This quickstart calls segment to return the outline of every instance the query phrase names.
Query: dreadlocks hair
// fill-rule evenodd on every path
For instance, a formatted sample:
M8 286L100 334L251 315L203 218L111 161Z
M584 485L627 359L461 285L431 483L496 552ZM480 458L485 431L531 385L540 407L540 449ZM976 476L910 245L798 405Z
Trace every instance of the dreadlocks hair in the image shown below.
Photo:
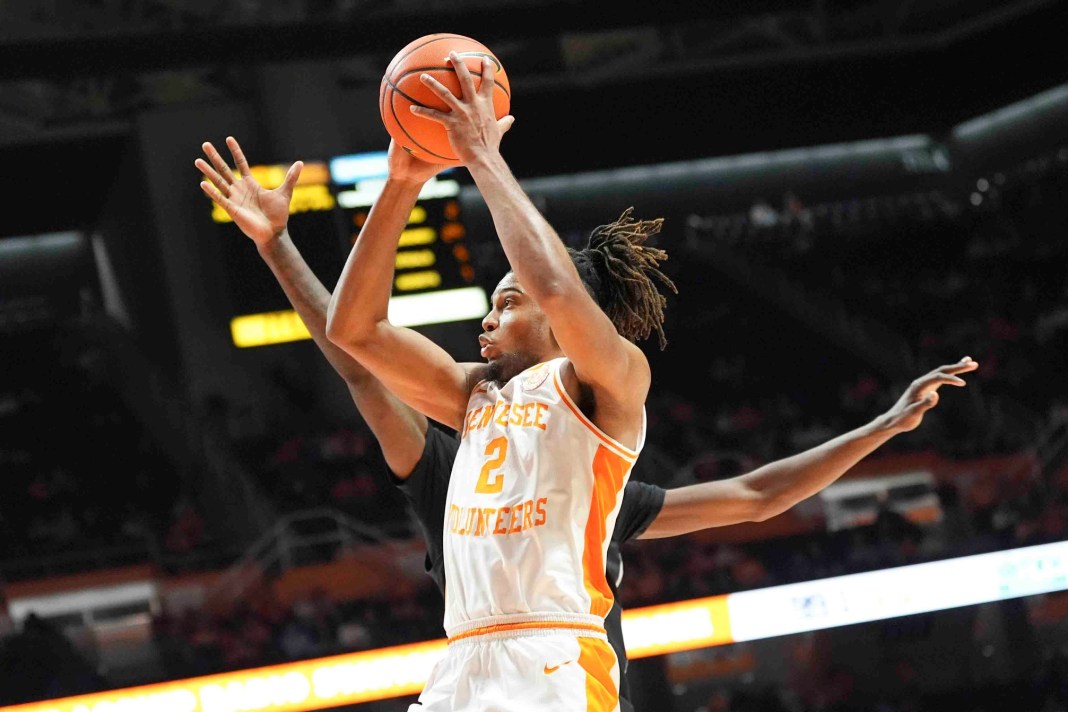
M610 319L621 335L631 341L648 338L653 329L657 332L661 351L666 347L667 341L662 326L667 298L660 292L657 282L677 294L676 285L659 270L659 263L667 259L667 253L663 250L645 245L647 239L659 233L664 219L637 220L632 217L633 207L624 211L619 219L612 223L595 228L591 233L586 248L581 250L569 249L572 260L587 290Z

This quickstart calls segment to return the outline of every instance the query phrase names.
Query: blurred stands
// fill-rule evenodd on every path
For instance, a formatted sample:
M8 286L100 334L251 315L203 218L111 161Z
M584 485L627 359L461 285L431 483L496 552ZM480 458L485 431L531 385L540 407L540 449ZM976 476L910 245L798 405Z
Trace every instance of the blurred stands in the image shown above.
M5 475L0 482L0 523L3 546L0 571L8 580L103 566L145 562L155 549L191 545L176 532L194 513L179 473L122 397L120 381L124 376L111 352L92 338L91 325L72 321L50 333L5 339L15 368L9 368L0 391L0 461Z

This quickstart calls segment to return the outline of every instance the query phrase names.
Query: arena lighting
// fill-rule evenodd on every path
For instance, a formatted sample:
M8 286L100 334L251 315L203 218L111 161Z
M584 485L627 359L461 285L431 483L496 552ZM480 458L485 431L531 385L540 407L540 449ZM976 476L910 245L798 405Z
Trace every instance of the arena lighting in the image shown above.
M965 121L952 129L953 138L964 139L973 138L986 132L997 129L1027 117L1065 107L1068 103L1068 84L1065 84L975 118Z
M397 326L409 327L472 319L481 319L489 310L489 302L485 290L479 287L467 287L457 289L436 291L428 293L390 297L388 314L390 322ZM310 333L296 311L290 310L238 316L231 320L231 335L234 345L241 348L269 345L311 339ZM434 286L425 281L422 286Z
M239 348L244 348L311 339L309 331L296 311L291 310L244 315L233 318L230 323L232 343Z
M329 163L329 172L332 182L338 185L352 185L352 189L342 190L337 193L337 203L343 208L358 208L371 206L381 192L388 174L388 153L383 151L339 156L332 158ZM460 194L460 184L453 180L440 180L439 176L453 172L455 168L449 167L428 181L423 187L419 195L419 200L454 197Z
M943 610L1068 589L1068 541L905 566L744 592L727 596L732 637L735 642L759 639Z
M337 196L337 204L343 208L359 208L372 206L375 201L381 193L385 185L385 179L366 179L359 182L354 189L338 191ZM418 196L418 200L425 200L455 197L459 195L461 191L460 185L457 181L449 179L440 179L435 176L426 182L421 189Z
M329 160L329 169L331 180L338 184L355 183L369 179L384 179L388 174L388 155L386 151L337 156Z
M336 206L336 202L327 185L298 185L294 187L289 207L289 214L293 215L305 212L322 212L331 210ZM211 216L213 221L217 223L229 223L233 220L226 211L219 205L213 202Z
M1068 589L1068 542L1059 542L787 585L625 611L622 628L631 659L979 604ZM445 650L445 640L432 641L235 672L0 708L0 712L297 712L417 694Z
M466 287L419 294L393 296L389 303L388 318L391 323L398 326L415 326L482 318L489 312L489 301L485 290L480 287Z
M327 164L320 162L305 162L294 189L289 208L290 215L306 212L323 211L331 211L337 203L331 193L328 185L330 174ZM268 165L254 165L249 168L251 176L264 188L269 190L279 187L283 182L289 168L287 164L272 164ZM212 220L217 223L228 223L233 221L226 211L216 203L212 202Z
M215 675L1 708L21 712L191 712L251 712L259 710L286 712L326 709L332 707L416 694L423 688L433 666L444 654L446 642L442 640Z
M379 151L337 156L329 160L329 174L331 181L337 184L353 184L368 180L380 179L384 180L388 175L388 151ZM455 171L455 167L446 167L438 175L451 173Z

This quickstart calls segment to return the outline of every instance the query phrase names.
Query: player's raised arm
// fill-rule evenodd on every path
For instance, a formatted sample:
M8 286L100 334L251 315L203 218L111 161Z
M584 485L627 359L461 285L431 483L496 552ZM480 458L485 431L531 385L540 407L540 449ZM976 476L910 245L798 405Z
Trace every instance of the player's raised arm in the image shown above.
M417 463L423 451L428 424L425 417L402 403L352 357L331 342L326 335L327 310L331 295L304 260L288 232L289 206L303 163L298 161L291 166L281 186L271 190L264 189L252 176L243 151L233 136L226 139L240 177L236 177L213 145L207 141L202 147L209 162L199 158L194 163L206 179L201 185L205 193L224 209L246 236L251 239L326 359L345 382L356 407L378 440L387 464L398 477L405 478Z
M978 363L965 356L959 363L945 365L914 380L889 410L865 425L806 451L768 464L738 477L668 490L659 515L639 538L655 538L675 536L714 527L749 521L761 521L782 513L830 485L865 457L896 435L917 428L927 411L938 404L940 387L946 385L961 387L967 384L959 375L976 370Z
M459 429L472 386L480 379L481 364L459 364L444 350L416 331L391 324L388 319L388 307L392 286L398 242L424 183L444 167L415 159L391 142L389 153L390 173L382 192L372 208L347 261L329 304L326 330L329 340L355 358L401 400L425 415L450 427Z
M500 137L512 124L512 116L497 120L494 113L492 72L494 65L487 59L483 62L481 87L477 89L465 63L454 54L449 54L464 94L459 99L428 74L422 80L449 106L449 113L415 106L413 112L446 125L453 148L474 179L489 208L504 251L521 288L547 315L555 339L572 365L577 382L592 389L596 406L594 421L610 435L631 443L637 435L633 415L643 404L650 384L649 365L642 351L627 339L635 334L621 334L620 321L610 317L585 286L568 251L555 232L526 195L499 152ZM609 247L592 257L602 261L605 275L619 260ZM636 294L624 294L620 309L638 315L643 306L633 299ZM622 232L638 225L625 214ZM662 308L662 298L654 288L656 308ZM630 289L624 281L609 288ZM645 326L649 324L639 315L638 321Z

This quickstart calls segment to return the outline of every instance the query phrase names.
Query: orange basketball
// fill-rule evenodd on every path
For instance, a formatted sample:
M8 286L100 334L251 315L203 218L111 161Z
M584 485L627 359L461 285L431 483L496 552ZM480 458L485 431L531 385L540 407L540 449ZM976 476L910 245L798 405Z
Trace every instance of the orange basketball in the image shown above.
M462 58L473 77L476 88L481 84L482 59L488 56L494 65L495 90L493 96L495 112L498 119L508 115L510 106L510 85L503 66L493 53L483 44L471 38L457 34L439 33L424 36L410 43L398 52L386 68L380 87L380 113L387 131L396 142L414 156L432 163L459 165L443 126L435 121L412 114L410 108L413 104L448 112L450 108L419 79L422 73L430 74L459 97L462 93L458 78L447 56L453 50Z

